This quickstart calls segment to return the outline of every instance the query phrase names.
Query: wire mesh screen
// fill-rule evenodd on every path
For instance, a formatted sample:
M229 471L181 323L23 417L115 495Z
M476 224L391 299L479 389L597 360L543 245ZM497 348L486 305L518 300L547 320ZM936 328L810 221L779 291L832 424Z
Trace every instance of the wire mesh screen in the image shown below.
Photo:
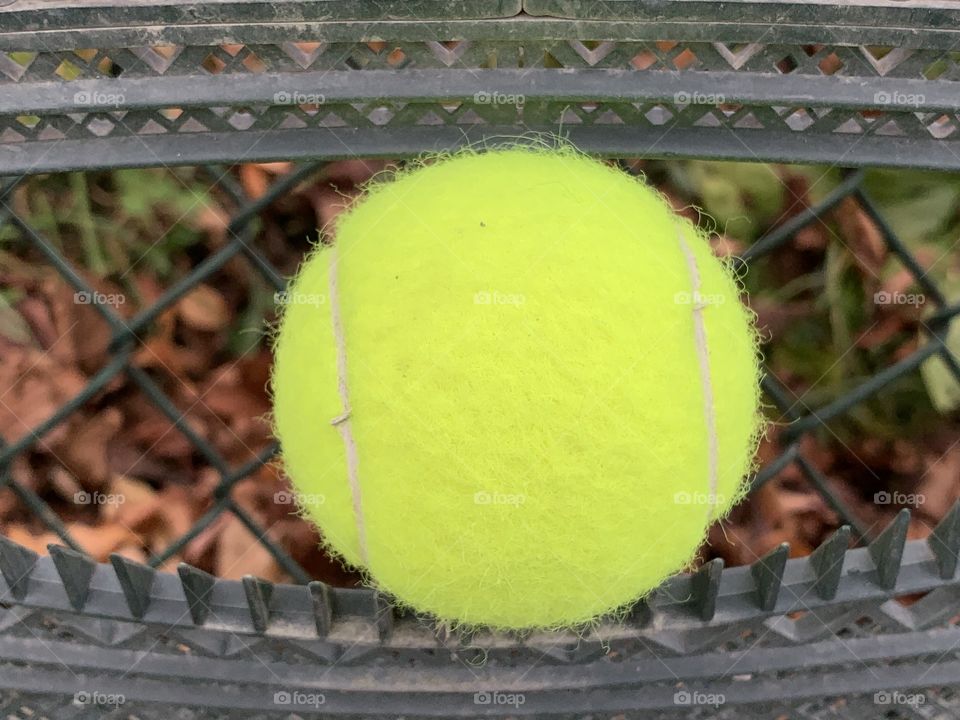
M272 443L243 465L233 466L187 422L189 418L143 368L131 362L132 355L143 341L148 328L162 313L239 256L249 263L278 294L286 288L286 279L258 249L256 215L289 190L320 171L322 164L304 165L278 181L256 201L245 201L240 188L221 170L209 169L241 207L229 221L227 242L132 317L123 319L106 295L89 283L52 243L5 203L3 220L14 227L18 243L26 244L74 289L76 302L91 305L110 332L110 361L93 375L86 387L39 424L17 432L19 438L3 445L0 457L4 483L64 545L79 551L83 550L48 504L12 476L10 469L16 456L28 452L84 405L103 391L123 373L190 443L198 457L217 472L218 482L212 494L217 500L200 521L147 561L156 568L172 557L223 513L234 514L296 582L309 582L311 574L272 539L231 497L232 487L275 457L277 445ZM833 490L823 474L803 455L803 436L820 429L852 410L904 376L918 373L922 364L935 355L960 383L960 364L947 343L951 325L960 310L960 304L952 304L886 222L863 187L863 171L850 172L821 204L803 210L747 248L736 260L742 272L752 263L774 253L803 229L819 222L849 198L858 204L876 224L887 250L898 259L934 310L916 321L927 339L885 367L820 406L810 407L782 385L773 372L766 371L762 387L782 422L788 423L781 436L779 454L767 459L752 481L756 490L790 464L795 465L860 541L869 541L880 529L867 527ZM14 184L9 184L3 195L8 200ZM877 302L884 302L883 290L878 290Z

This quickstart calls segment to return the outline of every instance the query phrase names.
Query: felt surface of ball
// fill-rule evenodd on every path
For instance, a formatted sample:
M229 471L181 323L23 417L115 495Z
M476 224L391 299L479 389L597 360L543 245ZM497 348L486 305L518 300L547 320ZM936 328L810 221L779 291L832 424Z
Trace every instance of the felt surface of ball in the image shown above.
M742 480L751 469L759 425L759 380L756 335L736 281L694 225L674 213L659 194L623 171L573 152L515 148L455 155L376 184L338 223L335 242L308 257L288 292L276 346L273 385L275 425L285 466L309 518L317 524L327 546L404 604L455 623L509 628L560 627L586 622L640 598L692 560L711 522L723 516L743 493Z

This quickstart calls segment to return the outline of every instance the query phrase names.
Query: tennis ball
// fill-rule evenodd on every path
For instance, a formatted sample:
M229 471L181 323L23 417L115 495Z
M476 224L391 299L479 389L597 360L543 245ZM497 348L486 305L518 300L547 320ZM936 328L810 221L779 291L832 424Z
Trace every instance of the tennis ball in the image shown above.
M653 189L617 169L571 151L513 148L451 156L377 184L338 223L335 243L310 255L288 292L275 349L273 384L276 426L284 464L308 516L320 529L326 546L403 604L453 623L511 628L561 627L583 623L635 601L692 560L709 526L741 496L758 434L758 362L751 316L740 302L738 283L692 224L676 215Z

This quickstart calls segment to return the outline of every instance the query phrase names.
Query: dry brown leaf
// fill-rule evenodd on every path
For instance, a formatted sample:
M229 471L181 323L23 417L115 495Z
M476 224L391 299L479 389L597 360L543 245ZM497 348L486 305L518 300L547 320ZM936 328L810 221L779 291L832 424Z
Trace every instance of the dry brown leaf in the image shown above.
M208 332L213 332L221 330L226 327L230 320L231 313L222 296L214 289L208 285L201 284L196 287L182 298L175 306L180 317L185 324L192 328Z
M243 164L239 168L240 181L248 197L252 200L260 199L268 190L270 185L270 179L265 169L256 164Z
M55 449L56 456L85 488L94 489L102 487L107 481L110 475L107 448L123 424L122 413L115 407L109 407L93 416L83 415L72 418L70 424L70 432Z
M63 545L62 541L55 533L47 531L37 534L32 532L25 526L17 524L12 524L3 529L3 534L12 541L41 555L48 555L47 545L52 544Z
M954 446L945 454L927 454L923 460L925 469L916 488L916 494L922 498L917 511L934 524L944 518L955 502L960 499L960 447Z
M865 270L869 279L878 277L886 261L888 253L887 245L879 229L873 221L853 198L847 197L840 203L834 214L837 219L845 244L854 260Z
M67 526L71 535L84 550L93 558L99 562L106 562L111 553L115 552L118 548L131 544L138 545L142 544L140 537L130 528L119 523L103 523L93 526L86 524L72 523Z
M249 574L274 582L282 582L290 580L270 554L258 540L236 516L230 515L225 522L219 539L217 556L215 566L215 572L218 577L237 580Z
M20 346L0 355L0 388L4 388L0 408L0 435L9 444L32 430L55 413L61 406L83 390L86 384L86 378L72 367L61 365L51 354ZM61 425L38 442L43 447L52 447L62 440L67 431L66 425Z

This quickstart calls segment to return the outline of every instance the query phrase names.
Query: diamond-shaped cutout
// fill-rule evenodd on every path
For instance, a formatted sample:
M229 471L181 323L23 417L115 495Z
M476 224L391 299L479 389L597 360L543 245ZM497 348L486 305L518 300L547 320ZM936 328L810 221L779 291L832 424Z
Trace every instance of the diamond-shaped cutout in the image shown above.
M231 126L238 130L248 130L255 122L256 118L250 111L237 111L230 116L227 121Z
M382 126L388 125L390 121L394 117L395 113L390 107L380 106L372 109L366 113L366 117L375 125Z
M85 128L97 137L106 137L113 131L116 126L114 122L107 117L102 115L96 115L85 123Z
M123 68L117 64L110 58L107 56L103 56L96 64L97 69L101 74L112 78L119 77L123 72Z
M250 72L256 74L260 74L266 72L267 66L265 62L252 52L249 52L243 59L241 64Z
M672 62L675 68L679 70L686 70L691 68L697 64L697 55L689 48L687 48L672 58Z
M673 119L674 115L667 107L660 105L655 105L645 112L644 115L650 123L657 126L664 125L672 119Z
M63 60L54 72L57 75L64 80L69 81L73 80L83 75L83 71L81 67L68 60Z
M407 64L407 57L402 48L396 47L387 55L387 64L394 68L400 68Z
M821 72L825 75L833 75L839 72L845 65L836 52L832 52L823 58L818 62L818 66Z
M170 108L161 108L156 112L169 121L177 121L184 112L182 108L172 107Z
M643 50L643 51L634 56L630 61L630 65L637 70L645 70L656 64L658 61L658 56L649 50Z
M41 119L39 116L33 115L21 115L16 118L18 123L27 128L32 130L40 123Z
M926 125L927 129L935 139L943 139L957 132L958 127L955 118L943 113L934 120Z
M795 58L791 55L787 55L780 60L775 65L776 69L782 74L788 74L794 71L799 65Z
M803 131L812 125L816 121L805 108L798 108L784 118L785 123L794 131Z
M211 53L202 61L201 65L209 74L217 75L223 72L227 65L226 62L213 53Z

